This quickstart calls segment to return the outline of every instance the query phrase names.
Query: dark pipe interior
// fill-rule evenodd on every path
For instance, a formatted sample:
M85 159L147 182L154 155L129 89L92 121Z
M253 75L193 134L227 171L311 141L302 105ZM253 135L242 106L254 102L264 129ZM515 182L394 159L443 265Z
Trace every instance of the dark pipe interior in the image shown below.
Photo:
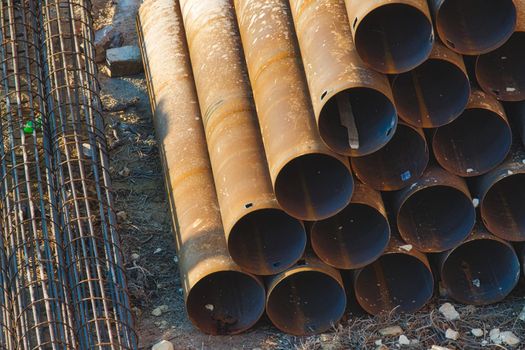
M283 168L277 177L275 184L275 191L278 202L285 211L291 215L300 219L312 221L327 218L342 210L349 203L353 190L353 178L349 169L339 159L323 154L307 154L292 160Z
M366 184L377 190L387 191L398 190L409 185L418 179L423 173L429 161L429 153L425 138L412 128L399 123L397 129L392 139L382 148L374 153L365 156L352 158L352 167L359 179Z
M397 73L409 71L425 61L432 49L434 39L431 21L422 12L414 7L404 4L388 4L377 8L368 14L362 21L357 28L355 35L356 48L362 60L376 70L385 73ZM357 25L356 18L351 25Z
M492 94L502 101L516 101L525 100L525 32L515 32L507 42L501 47L494 51L479 57L476 64L476 75L479 85L487 92Z
M491 170L503 161L508 153L512 142L512 133L508 124L500 117L490 110L484 109L468 109L461 116L451 123L437 129L433 139L433 147L436 158L442 167L451 172L460 176L470 177L483 174Z
M324 141L330 148L338 153L348 155L362 155L371 153L377 150L386 144L392 137L396 127L397 121L397 116L395 108L392 102L384 95L380 92L373 89L365 88L353 88L341 92L333 97L324 105L319 118L319 124L320 134ZM337 96L342 94L349 99L359 136L359 141L360 147L356 150L350 149L347 129L342 125L338 108Z
M303 271L291 275L281 281L269 292L266 312L275 326L284 332L296 335L314 334L325 331L337 323L344 313L346 306L346 295L343 287L333 277L318 271Z
M393 253L384 255L372 264L364 268L358 275L355 281L354 288L358 302L368 313L375 315L391 312L393 310L399 313L409 313L417 311L432 297L434 285L432 272L418 259L410 255Z
M200 280L190 291L187 301L187 309L190 319L199 329L208 334L233 334L241 332L251 327L258 321L264 310L265 293L263 285L250 275L235 271L221 271L209 275Z
M362 267L376 260L384 251L388 243L390 235L389 223L385 217L373 207L364 204L356 203L351 203L342 211L334 217L321 221L316 222L313 226L311 232L311 244L316 254L325 262L330 265L340 269L353 269Z
M444 37L440 38L451 47L463 54L475 55L488 52L495 49L505 42L510 36L514 30L516 22L516 9L512 0L445 0L438 13L437 20L438 33Z
M408 123L417 127L434 128L447 124L452 121L462 113L467 105L470 93L469 79L461 69L450 62L438 59L430 59L412 71L397 76L392 85L397 111L401 118Z
M236 263L247 271L259 275L267 275L279 273L290 267L302 256L306 243L306 235L304 227L300 221L291 217L282 210L274 209L262 209L251 212L240 219L231 230L228 241L229 252Z
M502 238L513 241L525 241L525 174L514 174L503 179L495 183L488 191L481 204L481 212L482 218L488 229L496 235Z
M398 213L398 228L404 240L422 252L440 252L451 249L465 239L471 231L475 223L476 217L475 209L469 197L459 190L448 186L439 185L425 188L416 192L406 199Z
M513 248L499 241L488 239L479 239L465 243L453 251L444 263L441 276L444 284L451 297L461 303L483 305L498 302L505 298L517 284L520 274L520 266L518 258Z

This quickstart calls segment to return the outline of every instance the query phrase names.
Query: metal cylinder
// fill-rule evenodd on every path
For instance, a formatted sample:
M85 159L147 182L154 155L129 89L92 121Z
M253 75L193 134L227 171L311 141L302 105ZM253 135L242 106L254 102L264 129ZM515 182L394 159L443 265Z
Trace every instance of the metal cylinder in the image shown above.
M505 110L508 116L511 121L511 126L512 124L513 131L517 132L521 138L523 146L525 146L525 99L524 101L514 102L509 102L505 103Z
M146 0L140 7L137 18L137 25L145 70L150 92L151 105L154 113L154 123L164 170L179 258L179 266L188 315L193 324L203 332L211 334L235 334L243 331L255 324L264 311L265 290L262 282L257 278L241 270L233 261L228 252L221 220L195 88L178 0Z
M326 144L337 153L352 156L360 156L372 153L384 146L392 138L397 122L397 116L393 102L392 93L387 78L383 75L371 69L363 63L354 46L343 0L289 0L299 43L314 111L321 137Z
M477 55L486 53L494 50L506 42L516 27L516 4L520 0L487 0L483 1L473 0L429 0L429 5L432 11L437 32L442 41L452 50L465 55Z
M351 26L353 38L357 51L362 60L375 70L388 74L402 73L413 69L426 60L431 52L434 40L434 35L430 11L426 0L387 0L365 1L345 0L347 11Z
M302 256L306 243L306 234L301 222L285 213L277 203L273 190L254 107L232 3L228 0L180 0L181 7L197 91L218 198L229 251L234 261L247 271L261 275L268 275L280 272L291 266Z
M268 279L267 284L267 290L266 313L273 324L282 331L294 335L307 335L319 333L326 331L339 321L343 315L346 307L346 295L343 282L339 271L324 264L318 259L310 255L305 255L297 264L284 272Z
M369 155L357 157L351 159L352 167L358 179L376 190L387 191L399 190L414 183L422 175L428 164L429 160L429 152L425 136L422 129L414 127L402 122L399 122L395 133L392 139L381 149Z
M325 263L339 269L353 269L360 268L373 262L383 253L388 244L390 236L390 228L385 208L380 193L360 182L356 182L354 192L351 203L338 214L330 218L313 223L310 232L311 246L318 257Z
M287 0L271 0L260 2L245 0L234 0L236 11L249 74L270 172L277 200L285 211L296 218L313 221L329 217L337 213L349 203L353 187L353 181L347 158L337 155L327 148L320 138L310 102L299 51Z
M450 50L438 41L436 41L428 60L409 72L395 76L392 81L392 89L397 110L400 118L407 123L417 127L428 128L434 128L442 126L451 122L463 112L467 105L471 91L468 74L462 56Z
M516 1L517 17L517 25L516 30L507 42L497 49L478 57L475 66L475 71L477 80L480 86L486 93L491 94L501 101L520 101L525 100L525 66L523 63L525 60L525 3L522 1Z
M468 238L457 247L442 254L439 258L439 269L442 285L450 297L458 302L466 304L483 305L499 302L505 298L517 285L521 272L519 259L512 245L503 240L488 233L480 224Z
M432 139L432 145L435 157L439 164L448 171L459 176L470 177L481 175L494 168L504 160L510 149L512 142L512 132L503 107L495 98L479 90L473 90L470 96L469 102L464 112L454 121L435 130Z
M419 180L410 186L400 191L393 193L391 201L399 232L403 240L412 245L418 250L426 253L433 252L442 252L454 248L469 235L476 221L476 213L470 193L465 180L446 171L436 166L431 165Z
M434 287L434 278L427 257L410 245L406 244L394 235L385 253L373 263L354 272L353 286L356 298L360 306L367 312L373 315L392 312L401 313L408 313L415 312L426 304L432 298Z

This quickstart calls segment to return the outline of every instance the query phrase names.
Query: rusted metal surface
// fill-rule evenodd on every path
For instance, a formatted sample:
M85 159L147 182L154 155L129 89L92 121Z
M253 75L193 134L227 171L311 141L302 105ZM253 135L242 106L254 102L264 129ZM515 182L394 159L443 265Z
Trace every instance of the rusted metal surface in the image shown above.
M436 41L428 60L409 72L395 76L392 82L392 89L399 117L407 123L417 127L428 128L434 128L442 126L451 122L463 112L467 105L471 91L468 74L462 56L449 49L440 42Z
M265 297L264 286L259 279L244 272L233 261L228 252L217 199L189 58L179 5L177 0L146 0L139 9L137 24L145 69L150 91L151 104L154 111L154 122L165 175L165 182L173 218L173 223L179 258L179 265L188 315L193 324L203 332L211 334L235 334L250 328L264 312Z
M251 94L251 90L242 53L242 49L232 3L228 0L180 0L181 7L197 91L218 198L229 251L234 261L247 271L262 275L268 275L280 272L293 265L302 255L306 242L306 235L302 223L285 213L277 203L273 190Z
M234 0L241 37L257 110L270 173L278 202L287 213L302 220L315 220L324 219L337 213L349 203L353 187L353 180L347 159L330 151L320 138L308 93L307 87L289 7L287 0L268 0L262 1Z
M425 136L422 129L414 127L402 122L399 122L395 133L392 139L381 149L369 155L352 158L351 161L352 167L358 179L376 190L385 191L390 191L399 190L412 184L420 178L427 166L429 161L429 152Z
M390 236L390 228L386 212L381 195L379 192L357 181L351 203L338 214L330 218L313 223L310 232L311 246L318 257L325 263L339 269L353 269L360 268L373 262L383 253L388 244Z
M360 156L372 153L384 146L392 138L397 122L397 116L393 102L392 93L387 78L383 75L370 69L360 58L353 43L350 27L343 0L290 0L290 4L311 98L320 134L324 142L333 150L341 154L353 156ZM357 133L358 145L354 142Z
M512 141L512 132L503 107L495 98L477 89L472 91L468 104L464 112L454 121L435 130L432 140L432 145L436 159L441 166L451 173L465 177L471 177L481 175L493 169L505 159L511 147Z
M418 250L426 253L433 252L442 252L454 248L469 235L475 223L476 217L475 207L465 180L448 172L437 166L431 164L421 178L409 187L392 194L391 202L396 219L399 232L404 241L412 245Z
M512 34L516 25L516 5L522 0L487 0L483 1L473 0L429 0L429 5L433 14L436 30L440 38L448 47L457 52L466 55L479 55L495 50L506 42Z
M392 312L401 313L415 312L426 304L432 298L434 287L434 278L427 257L423 254L394 235L391 239L389 246L384 254L373 263L354 272L353 285L355 296L360 306L367 312L373 315Z
M339 271L323 263L312 255L307 254L294 266L282 273L267 279L267 290L266 313L274 325L279 329L287 333L295 335L307 335L324 332L329 329L340 320L344 313L346 306L346 295L343 282Z
M482 225L477 225L469 237L457 247L442 254L439 258L439 269L442 285L450 297L459 302L465 304L484 305L498 302L504 299L517 285L521 272L519 259L512 245L501 239L489 234Z
M434 35L430 11L426 0L383 0L367 1L345 0L348 15L354 42L358 53L364 62L377 71L388 74L402 73L412 70L426 60L431 52L434 40Z

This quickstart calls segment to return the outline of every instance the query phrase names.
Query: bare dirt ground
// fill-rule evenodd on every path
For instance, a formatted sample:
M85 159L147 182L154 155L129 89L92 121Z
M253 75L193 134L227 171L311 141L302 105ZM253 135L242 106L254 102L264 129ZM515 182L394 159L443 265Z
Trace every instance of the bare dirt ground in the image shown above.
M488 332L497 327L504 331L511 331L525 342L525 323L518 316L524 304L523 287L504 303L489 307L455 306L462 318L458 321L447 321L438 311L439 306L446 301L436 299L418 314L375 318L359 314L349 314L341 325L326 334L305 338L284 335L273 328L265 318L250 332L236 336L211 337L198 332L186 318L169 211L147 93L143 75L121 78L107 78L101 65L100 81L112 162L111 170L128 277L129 289L132 299L141 349L150 349L152 345L163 339L172 341L176 349L320 349L327 350L350 349L399 349L399 335L381 336L378 331L388 326L401 326L404 335L412 342L406 349L430 349L434 344L453 349L511 349L506 344L492 344ZM96 30L111 24L124 35L124 45L136 43L134 17L139 4L139 0L119 0L115 1L95 0L94 5ZM448 327L459 332L459 341L444 338ZM474 337L470 332L474 327L483 329L488 333L481 337ZM154 316L152 312L162 306L161 316ZM525 349L525 345L518 345L518 349ZM381 338L383 348L378 344Z

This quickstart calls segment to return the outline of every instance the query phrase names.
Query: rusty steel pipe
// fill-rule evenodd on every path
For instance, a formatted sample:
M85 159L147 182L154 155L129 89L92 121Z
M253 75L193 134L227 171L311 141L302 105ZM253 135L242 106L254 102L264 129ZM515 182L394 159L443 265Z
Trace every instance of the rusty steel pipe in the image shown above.
M297 218L310 221L324 219L337 213L349 203L353 187L353 181L347 158L337 155L327 148L320 138L311 106L292 21L287 0L269 0L263 1L235 0L234 2L246 59L271 177L277 199L284 211Z
M435 130L432 139L432 145L435 157L439 164L448 171L461 177L469 177L481 175L494 168L504 160L510 149L512 142L512 132L503 107L496 99L480 90L473 90L466 109L456 120Z
M457 247L442 254L439 258L439 272L442 284L448 295L453 299L464 304L483 305L499 302L505 298L517 285L521 272L519 259L512 245L503 240L488 233L480 224L468 238Z
M468 74L462 56L449 49L437 40L429 57L430 58L412 71L394 76L392 83L392 89L396 106L400 119L414 126L424 128L434 128L442 126L451 122L463 112L467 105L471 91Z
M373 263L354 272L353 284L355 296L360 306L367 312L373 315L392 312L401 313L408 313L415 312L426 304L432 298L434 287L434 280L430 265L426 256L411 246L404 243L394 235L385 253Z
M428 165L429 159L429 152L425 136L422 129L414 127L402 122L399 122L395 133L392 139L381 149L369 155L357 157L351 159L352 167L358 179L376 190L387 191L399 190L410 185L419 179Z
M465 180L442 169L437 166L430 165L421 178L409 187L392 194L391 201L399 232L403 240L409 244L413 245L416 249L425 253L446 251L455 247L468 236L474 226L476 219L475 207Z
M221 220L206 144L184 33L178 0L146 0L140 8L137 18L139 38L150 94L155 126L165 177L179 257L181 278L189 318L196 327L208 334L232 334L241 332L251 327L264 312L265 293L263 284L259 279L241 270L229 256Z
M306 243L306 234L301 222L285 213L277 203L273 190L251 92L232 3L228 0L180 0L181 8L189 49L212 168L229 251L234 261L247 271L260 275L268 275L278 273L293 265L303 254Z
M372 70L361 60L354 46L343 0L290 0L290 4L314 111L321 137L326 144L337 153L352 156L360 156L372 153L384 146L392 137L398 121L388 80L385 76Z
M282 331L294 335L309 335L323 332L329 329L341 319L346 307L346 295L343 282L339 271L323 263L312 255L307 254L294 266L282 273L268 278L267 283L267 290L266 313L273 324Z
M486 0L482 1L474 0L429 0L429 5L433 14L436 30L440 38L448 47L457 52L466 55L477 55L487 53L496 49L505 43L513 33L516 25L516 4L521 0Z
M426 0L381 0L369 1L345 0L348 15L350 22L354 42L358 53L362 60L375 70L387 74L403 73L412 70L427 59L433 47L434 35L430 11Z
M310 232L311 245L315 253L324 263L339 269L357 269L369 264L376 260L384 251L388 244L390 236L390 227L383 201L380 193L360 182L356 182L354 192L351 203L338 214L330 218L313 223Z

